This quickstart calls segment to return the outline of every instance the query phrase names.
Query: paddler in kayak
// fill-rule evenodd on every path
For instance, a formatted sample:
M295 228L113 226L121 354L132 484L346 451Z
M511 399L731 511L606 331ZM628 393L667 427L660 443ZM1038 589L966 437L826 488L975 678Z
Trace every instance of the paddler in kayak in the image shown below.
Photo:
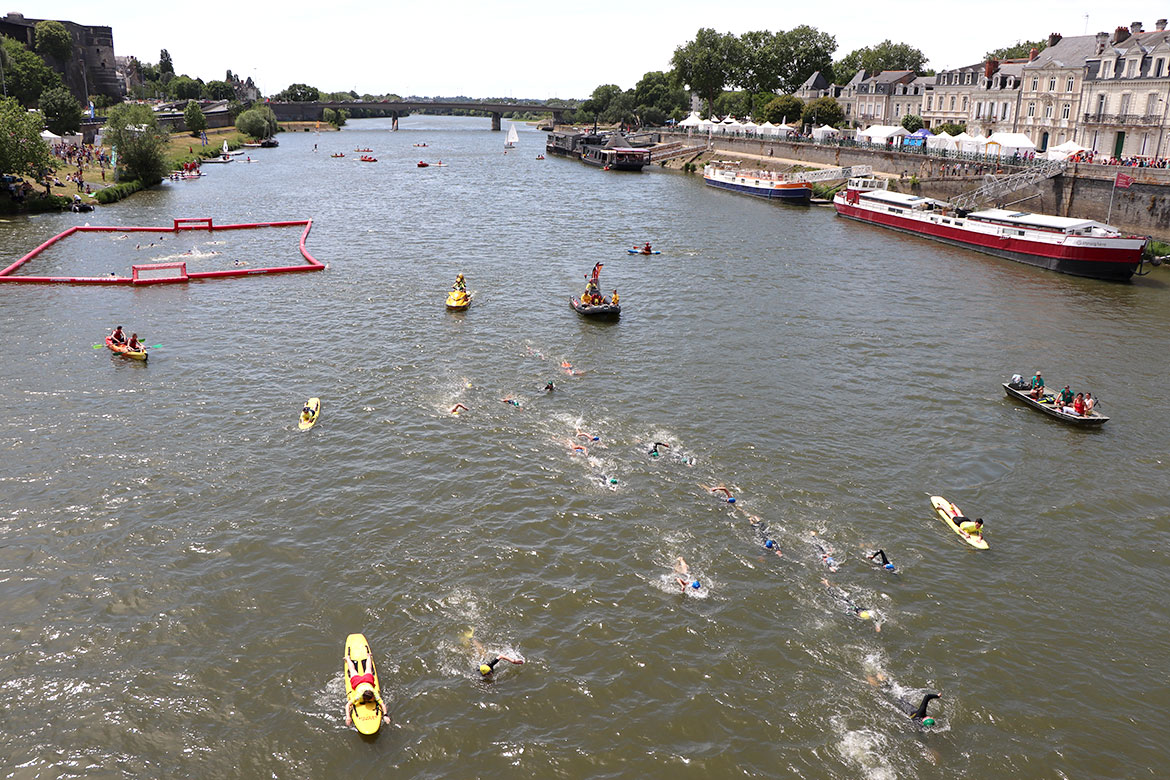
M651 254L652 250L651 243L647 241L641 249L642 254Z
M136 333L133 333L127 343L128 350L132 352L139 352L144 351L144 347L140 344Z
M375 693L374 686L375 679L372 658L370 661L371 671L361 675L352 660L346 658L346 673L349 679L352 692L347 701L345 716L345 726L353 726L352 715L355 706L359 703L375 703L379 712L383 713L383 720L387 725L392 721L387 713L382 698Z
M119 345L126 345L126 338L122 326L118 325L110 336L112 344Z

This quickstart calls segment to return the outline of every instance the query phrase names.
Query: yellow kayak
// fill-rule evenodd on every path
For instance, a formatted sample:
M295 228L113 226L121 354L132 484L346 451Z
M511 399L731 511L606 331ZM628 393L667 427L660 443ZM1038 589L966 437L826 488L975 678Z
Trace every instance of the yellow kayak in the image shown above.
M319 398L309 398L306 402L301 414L298 425L300 430L308 430L314 426L319 416L321 403Z
M931 496L932 505L942 520L956 533L970 545L978 549L989 549L989 546L982 536L969 534L964 531L954 522L954 518L963 515L958 507L940 496Z
M474 293L468 293L465 291L460 291L452 290L448 295L446 301L446 305L448 309L457 311L466 310L470 306Z
M106 336L105 343L108 349L118 354L128 358L145 361L148 359L148 354L144 347L140 350L131 350L128 346L124 345L115 344L110 337Z
M357 633L348 635L345 645L345 659L343 663L343 674L346 690L347 702L355 702L352 714L353 723L358 732L365 735L375 734L379 729L384 715L380 691L380 686L372 655L367 641L363 634ZM371 702L360 701L363 692L370 685L370 676L375 699ZM354 679L358 682L355 694ZM355 670L356 676L350 677Z

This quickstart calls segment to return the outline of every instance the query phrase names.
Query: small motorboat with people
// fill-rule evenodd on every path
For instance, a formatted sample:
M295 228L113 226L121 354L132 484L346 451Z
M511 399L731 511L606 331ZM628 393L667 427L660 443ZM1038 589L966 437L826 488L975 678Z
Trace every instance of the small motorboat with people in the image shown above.
M275 148L279 146L279 142L274 138L266 138L268 139L263 139L260 143L261 148Z
M342 153L335 153L330 155L331 158L344 158L346 154Z
M463 311L469 308L469 307L476 292L467 292L463 274L459 273L446 299L446 306L448 310L457 311Z
M541 154L538 154L535 159L538 160L546 160L545 155Z
M599 273L603 267L603 263L596 263L591 275L586 275L586 289L580 297L570 297L570 304L577 313L590 318L599 319L616 319L620 317L621 311L617 289L614 290L611 298L607 298L601 295L598 285Z
M1088 400L1080 393L1073 395L1067 387L1058 393L1046 393L1042 385L1038 388L1033 388L1029 382L1016 373L1010 382L1002 384L1006 395L1022 402L1034 409L1069 424L1080 427L1097 427L1103 425L1110 418L1099 413L1096 408L1098 402L1088 393Z
M416 143L412 145L417 148L424 148L428 147L428 144L424 143Z

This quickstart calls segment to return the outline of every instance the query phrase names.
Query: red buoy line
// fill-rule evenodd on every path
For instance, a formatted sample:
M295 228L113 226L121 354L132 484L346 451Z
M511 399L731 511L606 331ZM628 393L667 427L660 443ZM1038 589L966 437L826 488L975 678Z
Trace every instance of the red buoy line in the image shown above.
M306 240L312 226L312 219L220 225L214 225L212 218L175 218L172 227L112 226L74 226L49 239L0 272L0 282L103 284L136 285L185 282L191 279L203 279L324 270L325 266L306 249ZM209 271L187 272L185 262L132 266L132 275L128 277L115 275L96 277L64 276L16 276L14 272L55 244L79 232L129 233L133 232L172 233L189 230L215 231L297 226L305 225L299 241L300 252L307 262L303 264L280 266L270 266ZM179 269L179 275L165 278L139 278L139 271L165 268Z

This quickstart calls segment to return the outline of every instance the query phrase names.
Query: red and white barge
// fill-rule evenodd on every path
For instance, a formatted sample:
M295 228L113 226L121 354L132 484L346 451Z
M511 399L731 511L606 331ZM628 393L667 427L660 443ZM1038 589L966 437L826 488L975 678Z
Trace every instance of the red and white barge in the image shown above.
M838 192L833 201L838 215L1063 273L1106 280L1129 280L1140 266L1147 237L1122 235L1115 227L1091 220L1035 214L1007 209L990 209L968 212L943 201L907 194L887 191L885 179L862 177L850 179L844 189Z

